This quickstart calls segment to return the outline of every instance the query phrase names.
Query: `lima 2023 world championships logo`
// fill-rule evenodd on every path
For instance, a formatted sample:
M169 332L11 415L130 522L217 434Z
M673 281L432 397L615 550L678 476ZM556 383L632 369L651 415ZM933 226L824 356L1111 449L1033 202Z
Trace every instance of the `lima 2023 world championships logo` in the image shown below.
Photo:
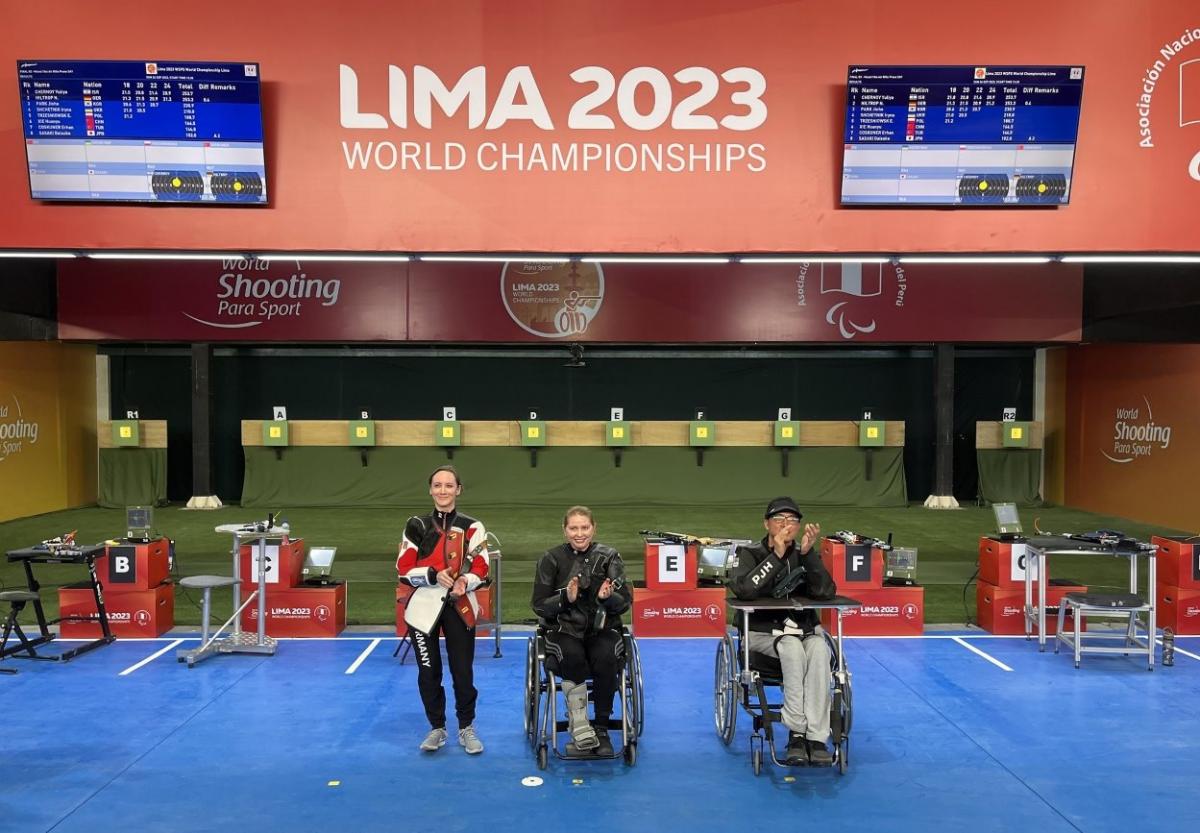
M599 312L604 298L604 275L600 264L575 262L562 263L510 261L505 263L501 276L501 293L505 308L512 320L526 332L544 338L578 338L585 335Z

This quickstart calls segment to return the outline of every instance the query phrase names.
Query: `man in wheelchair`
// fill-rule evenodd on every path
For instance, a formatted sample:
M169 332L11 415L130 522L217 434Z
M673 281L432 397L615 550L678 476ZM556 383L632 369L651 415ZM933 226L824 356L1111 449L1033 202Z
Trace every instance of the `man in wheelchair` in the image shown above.
M565 542L547 551L538 562L531 601L533 610L546 624L545 650L547 667L563 679L562 688L567 704L569 729L575 749L603 756L614 755L607 727L625 658L621 616L632 604L632 594L627 582L621 557L613 547L594 542L595 526L592 512L587 507L573 506L567 511L563 526ZM586 679L593 680L594 727L588 720Z
M831 655L815 610L794 611L756 611L750 615L750 633L741 636L749 641L750 651L778 658L782 671L784 700L780 718L790 731L785 761L790 765L831 765L835 759L826 744L830 734L830 713ZM820 536L820 524L807 523L798 542L802 514L792 497L778 497L769 502L764 517L765 536L757 545L738 547L726 584L737 598L745 600L798 595L814 599L829 599L836 595L835 582L822 563L814 546Z

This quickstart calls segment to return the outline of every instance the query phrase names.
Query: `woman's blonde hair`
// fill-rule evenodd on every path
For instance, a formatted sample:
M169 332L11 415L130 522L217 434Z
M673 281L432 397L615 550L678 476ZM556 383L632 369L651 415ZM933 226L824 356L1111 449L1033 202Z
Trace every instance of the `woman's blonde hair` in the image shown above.
M580 515L586 517L593 526L595 525L593 513L588 507L580 505L576 505L569 508L565 514L563 520L563 527L566 527L570 517L574 515Z

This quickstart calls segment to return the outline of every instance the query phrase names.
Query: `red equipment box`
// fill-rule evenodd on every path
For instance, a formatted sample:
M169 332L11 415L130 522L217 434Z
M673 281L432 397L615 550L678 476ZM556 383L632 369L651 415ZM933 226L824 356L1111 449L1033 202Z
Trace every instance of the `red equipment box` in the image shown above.
M707 588L691 590L659 590L635 587L633 603L628 620L635 636L675 637L722 636L726 633L726 592L724 588Z
M918 636L923 633L924 587L892 587L851 591L845 594L863 603L861 608L848 609L843 612L843 634L850 635ZM836 634L836 611L826 609L821 612L822 625L832 634ZM843 592L839 585L839 593Z
M980 582L1003 588L1024 587L1024 582L1027 559L1027 551L1025 542L1002 541L994 536L980 537L979 546ZM1034 572L1034 582L1038 580L1036 573L1036 565L1030 565Z
M267 623L266 634L273 637L336 637L346 626L346 587L345 582L316 587L270 588L266 600ZM254 599L242 613L241 624L244 631L256 632L258 623L258 600Z
M407 599L405 592L406 588L399 585L396 590L396 635L402 637L406 635L408 629L404 618ZM477 619L492 619L492 612L490 587L484 587L475 591L477 600L480 606L480 611ZM476 636L490 635L490 628L477 627Z
M977 585L977 619L981 628L990 633L1004 635L1017 635L1025 633L1023 614L1024 600L1024 587L1000 587L981 581ZM1071 592L1087 592L1087 586L1051 583L1047 588L1047 605L1046 616L1047 634L1055 634L1057 627L1057 614L1059 603L1065 594ZM1073 621L1069 611L1065 627L1073 630ZM1082 623L1082 629L1086 631L1086 618ZM1036 584L1034 590L1034 603L1037 599Z
M104 591L145 591L160 586L169 576L169 541L165 537L145 543L125 543L106 546L105 553L95 560L97 576Z
M1158 607L1156 614L1158 628L1171 628L1176 634L1200 634L1200 588L1178 588L1160 583L1157 591Z
M1157 559L1157 581L1160 586L1200 589L1200 540L1173 536L1153 536L1150 542L1160 547Z
M301 585L302 572L305 556L303 539L291 539L284 543L267 543L267 557L266 583L269 590L296 588ZM257 586L257 541L242 543L240 551L240 577L242 581L242 599Z
M168 582L148 590L104 593L104 600L111 632L118 637L133 638L150 638L162 635L174 627L174 586ZM91 586L75 584L59 587L60 616L97 616L97 610ZM65 621L60 624L60 633L63 638L97 639L103 634L99 622L77 622Z
M854 590L878 590L882 588L884 559L882 550L865 544L857 545L849 545L836 538L827 537L822 540L820 554L822 561L836 583L839 593L855 596Z
M647 589L667 591L693 590L697 588L697 561L698 547L694 544L687 545L662 542L647 541L645 545L645 576Z

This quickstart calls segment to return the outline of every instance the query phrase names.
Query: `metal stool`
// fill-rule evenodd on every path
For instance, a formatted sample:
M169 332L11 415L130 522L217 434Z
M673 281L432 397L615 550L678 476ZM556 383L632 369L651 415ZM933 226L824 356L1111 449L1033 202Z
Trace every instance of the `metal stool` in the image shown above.
M202 607L202 633L200 648L178 649L176 659L180 662L187 662L189 668L193 667L195 663L212 655L211 644L219 634L220 630L210 639L210 626L211 594L213 589L239 584L240 580L229 576L200 575L184 577L179 582L179 586L190 589L199 589L203 592Z
M26 604L38 600L38 594L27 590L0 591L0 602L8 602L11 606L3 626L3 635L0 639L0 653L4 653L10 633L15 633L23 648L14 649L13 655L22 654L31 658L38 658L34 648L17 621L19 614ZM0 668L0 673L7 674L17 674L16 669L6 668Z
M1137 594L1127 593L1108 594L1094 593L1066 593L1059 603L1058 624L1055 640L1055 653L1059 652L1060 643L1065 643L1073 647L1075 668L1080 668L1082 653L1104 653L1128 655L1131 650L1146 650L1148 670L1152 671L1154 667L1154 612L1152 602L1144 600ZM1108 618L1122 618L1127 620L1127 629L1122 635L1088 633L1089 640L1118 640L1124 643L1121 647L1083 646L1082 620L1084 616L1096 616ZM1147 636L1144 642L1137 634L1138 617L1140 613L1148 614L1146 625ZM1067 610L1072 612L1074 626L1072 634L1063 634Z

